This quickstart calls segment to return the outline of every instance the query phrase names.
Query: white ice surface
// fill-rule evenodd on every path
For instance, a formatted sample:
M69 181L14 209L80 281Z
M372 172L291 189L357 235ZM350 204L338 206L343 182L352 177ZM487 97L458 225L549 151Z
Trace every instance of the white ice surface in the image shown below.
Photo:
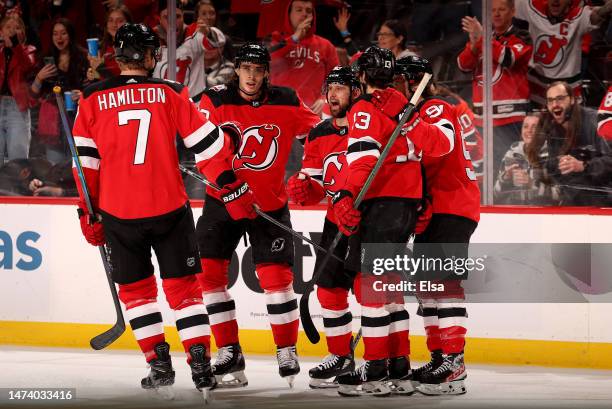
M214 403L209 408L304 408L350 408L354 409L367 408L491 408L519 407L530 408L612 408L612 371L557 369L530 367L468 365L467 395L451 397L431 397L416 393L410 397L362 398L345 398L338 396L335 390L313 390L308 387L308 369L314 366L316 361L311 358L301 358L302 371L296 380L294 389L289 389L286 382L278 376L275 358L266 356L247 356L247 376L250 384L247 388L214 391ZM140 380L147 372L143 357L135 351L120 352L0 347L0 388L76 388L77 400L70 402L9 402L6 398L6 391L2 391L0 407L20 407L137 408L198 408L204 406L202 398L194 388L183 355L174 353L173 362L177 373L175 386L176 400L165 402L140 388Z

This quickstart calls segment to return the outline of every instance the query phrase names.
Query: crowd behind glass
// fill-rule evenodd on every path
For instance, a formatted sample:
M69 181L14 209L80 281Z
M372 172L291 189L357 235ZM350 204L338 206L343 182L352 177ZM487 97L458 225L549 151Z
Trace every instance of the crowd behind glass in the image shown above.
M324 119L330 115L321 88L325 75L336 65L348 65L371 43L390 49L397 58L416 53L431 60L439 88L456 104L467 150L482 184L485 160L492 160L493 204L585 206L612 206L612 87L610 83L612 56L612 26L609 18L612 2L565 0L550 2L535 0L491 0L492 39L484 43L480 1L385 1L383 6L373 1L303 0L284 0L261 6L259 1L176 1L176 24L169 24L167 1L95 0L84 2L76 0L0 0L0 78L2 90L0 104L0 196L76 196L71 170L71 158L52 87L61 85L69 122L73 122L84 87L120 73L112 53L115 31L126 22L142 22L154 28L162 43L161 58L152 75L162 78L168 77L167 29L176 27L176 80L187 85L195 102L204 90L234 80L233 52L237 46L256 39L266 44L272 53L271 83L295 88L303 102ZM482 58L484 47L491 47L493 58L493 156L487 159L483 118ZM189 193L193 198L203 198L202 188L196 181L184 179ZM297 142L287 173L300 169L301 147ZM177 144L182 162L189 165L193 159ZM560 35L547 35L558 29Z

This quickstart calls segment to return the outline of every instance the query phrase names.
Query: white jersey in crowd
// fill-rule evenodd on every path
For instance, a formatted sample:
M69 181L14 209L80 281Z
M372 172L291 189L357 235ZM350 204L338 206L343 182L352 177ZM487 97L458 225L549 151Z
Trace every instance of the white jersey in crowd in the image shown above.
M176 80L182 83L188 87L190 98L198 95L206 89L207 85L204 58L205 46L204 35L201 31L196 31L190 36L185 38L185 41L176 49L176 57L177 71ZM168 65L167 52L167 47L162 47L162 54L161 59L156 66L153 75L154 77L167 79L167 69ZM225 43L225 38L222 32L215 27L211 27L217 36L216 38L222 38L223 44ZM206 43L210 44L210 40Z
M529 78L530 82L544 87L547 83L557 80L565 80L575 87L580 83L582 37L589 31L595 28L590 22L592 10L591 6L582 6L579 1L572 0L570 10L562 21L553 24L547 16L547 0L516 0L515 6L517 18L525 20L529 23L529 31L533 41L533 55L530 64L532 69Z

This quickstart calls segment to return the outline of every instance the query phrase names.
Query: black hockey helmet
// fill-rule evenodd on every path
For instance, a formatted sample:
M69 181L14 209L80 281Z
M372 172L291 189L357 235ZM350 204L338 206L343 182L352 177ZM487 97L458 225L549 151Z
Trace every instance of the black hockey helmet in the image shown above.
M248 62L265 65L266 69L269 70L269 66L271 59L270 55L267 48L263 45L258 43L246 43L239 49L236 55L235 60L235 66L239 67L241 63Z
M360 87L359 81L350 67L346 66L336 66L328 73L324 81L322 93L326 96L329 84L335 83L349 86L351 89Z
M411 82L414 81L420 81L424 73L434 74L430 61L422 57L412 55L397 59L395 67L397 75L403 75L407 81Z
M392 82L395 74L395 59L393 54L390 50L378 47L379 46L369 46L359 57L356 62L355 69L359 74L364 73L366 74L366 80L377 85L386 85Z
M160 42L157 36L148 26L141 24L126 23L117 30L114 41L115 57L118 61L125 62L139 62L143 61L146 53L146 49L151 49L154 59L159 62L160 52Z

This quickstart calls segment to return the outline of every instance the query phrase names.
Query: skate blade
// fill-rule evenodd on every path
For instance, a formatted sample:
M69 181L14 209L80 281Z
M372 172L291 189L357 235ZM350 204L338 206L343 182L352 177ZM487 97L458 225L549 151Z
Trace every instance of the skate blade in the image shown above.
M385 381L375 381L371 382L366 382L360 385L344 385L340 384L338 389L338 393L343 396L353 397L360 396L373 396L380 397L387 396L391 394L391 390Z
M402 395L406 396L411 395L415 392L415 388L411 380L390 380L388 384L392 394L398 395Z
M159 386L155 388L147 389L149 391L157 398L159 398L163 400L174 400L175 396L175 392L172 386L168 385L163 385L165 386Z
M290 375L282 378L285 379L287 381L289 388L293 388L294 387L294 383L296 375Z
M309 382L309 387L312 389L327 389L338 388L339 385L334 376L333 380L332 378L324 379L319 379L311 378Z
M454 381L440 384L429 384L421 383L417 388L418 391L425 395L429 395L433 396L438 395L458 395L465 394L467 391L465 384L463 380Z
M239 371L231 373L222 375L215 375L217 383L217 388L236 388L245 387L248 385L248 381L243 371Z
M214 396L212 392L212 389L214 388L202 388L202 390L200 391L203 397L205 406L206 405L211 404L214 400Z

